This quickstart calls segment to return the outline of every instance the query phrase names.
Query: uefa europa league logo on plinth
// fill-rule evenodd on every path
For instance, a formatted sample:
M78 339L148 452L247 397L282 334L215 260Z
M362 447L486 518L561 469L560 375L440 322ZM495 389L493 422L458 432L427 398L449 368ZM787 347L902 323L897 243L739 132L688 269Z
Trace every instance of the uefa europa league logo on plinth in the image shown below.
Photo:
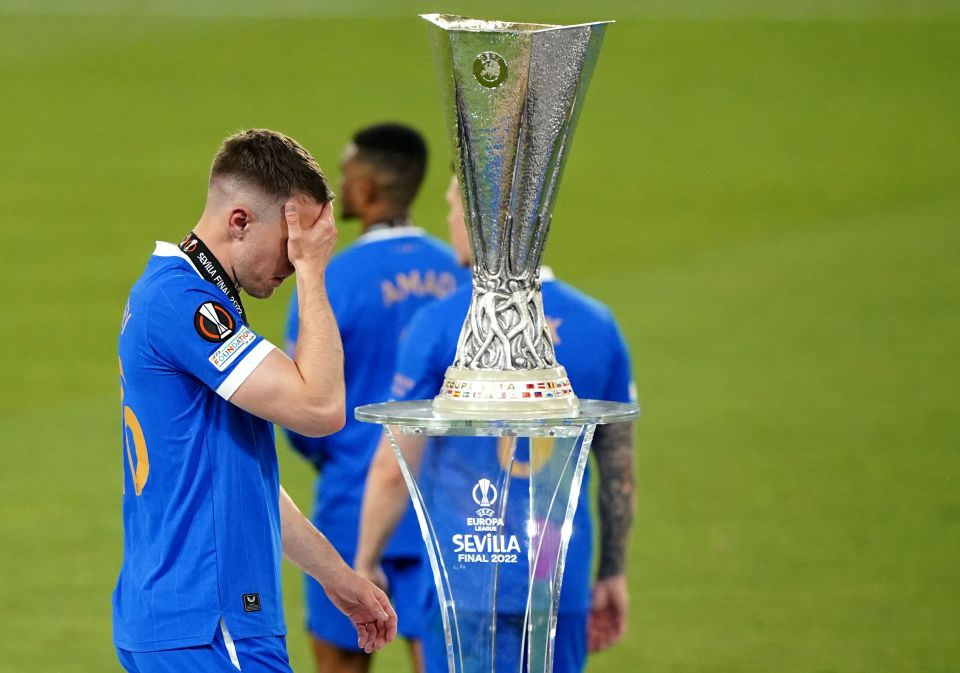
M434 403L437 412L480 415L568 416L578 410L578 402L564 369L557 361L542 305L539 272L562 170L586 90L599 52L606 23L563 26L482 21L443 15L422 16L435 25L434 43L448 130L454 149L468 232L475 258L472 301L461 333L454 362Z

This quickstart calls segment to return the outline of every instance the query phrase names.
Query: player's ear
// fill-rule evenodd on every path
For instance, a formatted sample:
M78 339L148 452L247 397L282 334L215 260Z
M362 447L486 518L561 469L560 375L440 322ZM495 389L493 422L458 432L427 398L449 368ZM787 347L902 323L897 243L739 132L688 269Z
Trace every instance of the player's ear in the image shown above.
M230 237L236 239L242 239L248 224L251 218L251 213L246 208L238 207L230 211L228 222L228 229Z

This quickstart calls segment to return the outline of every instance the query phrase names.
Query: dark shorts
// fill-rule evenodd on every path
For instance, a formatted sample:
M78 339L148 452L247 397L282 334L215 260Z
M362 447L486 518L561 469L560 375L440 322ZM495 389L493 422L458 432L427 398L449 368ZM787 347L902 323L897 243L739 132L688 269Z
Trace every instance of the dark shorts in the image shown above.
M234 641L229 636L229 632L221 626L216 631L213 641L207 645L177 649L143 652L134 652L117 648L119 662L128 673L182 673L192 671L208 673L234 673L238 670L248 673L293 673L289 663L285 636L246 638Z
M382 566L389 585L389 594L398 618L398 633L407 639L420 639L423 632L423 618L427 603L425 566L421 557L383 559ZM315 638L344 650L358 651L356 630L352 622L331 603L321 586L312 577L306 576L306 590L307 628Z

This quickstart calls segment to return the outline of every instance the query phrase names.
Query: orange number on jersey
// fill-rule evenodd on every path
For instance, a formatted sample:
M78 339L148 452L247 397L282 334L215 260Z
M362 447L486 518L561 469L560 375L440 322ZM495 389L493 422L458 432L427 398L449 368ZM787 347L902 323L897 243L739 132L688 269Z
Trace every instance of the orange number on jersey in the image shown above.
M121 402L123 410L124 428L123 443L128 459L136 495L140 496L147 481L149 473L149 464L148 453L145 438L139 421L131 408L123 404L125 382L121 360L120 365L121 391ZM130 451L130 440L132 440L134 451ZM137 457L134 462L134 453Z

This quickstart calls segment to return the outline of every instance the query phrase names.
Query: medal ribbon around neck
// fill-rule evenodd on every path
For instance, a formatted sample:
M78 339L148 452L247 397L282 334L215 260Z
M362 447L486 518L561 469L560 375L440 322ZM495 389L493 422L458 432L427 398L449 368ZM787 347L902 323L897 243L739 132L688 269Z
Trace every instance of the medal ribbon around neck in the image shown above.
M241 320L246 323L245 311L239 296L239 292L230 277L216 258L207 247L192 231L179 243L178 247L187 257L203 278L214 285L224 293L239 313Z

